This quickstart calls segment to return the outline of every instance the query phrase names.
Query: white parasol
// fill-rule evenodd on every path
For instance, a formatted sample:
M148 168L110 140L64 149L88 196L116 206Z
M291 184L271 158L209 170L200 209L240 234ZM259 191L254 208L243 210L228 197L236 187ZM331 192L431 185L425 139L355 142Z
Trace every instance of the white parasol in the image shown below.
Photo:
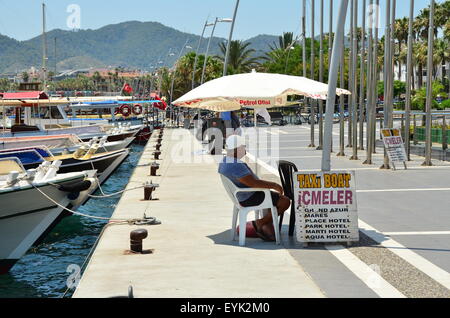
M265 108L286 106L287 102L287 96L292 95L300 95L316 99L326 99L329 85L302 77L279 74L259 73L252 71L251 73L232 75L219 78L208 82L192 90L176 100L173 104L180 107L197 108L221 112L237 110L242 107L253 108ZM337 88L335 93L339 96L343 94L351 95L349 91Z
M250 73L241 74L226 76L210 81L190 91L173 102L173 104L180 107L197 108L219 112L223 112L237 110L243 107L256 109L288 106L287 97L290 95L300 95L314 99L327 99L329 85L303 77L268 73L258 73L254 70ZM350 95L349 91L337 87L335 95L339 96L343 94ZM254 117L255 127L257 122L256 117L257 111L255 111ZM258 150L255 157L258 158Z

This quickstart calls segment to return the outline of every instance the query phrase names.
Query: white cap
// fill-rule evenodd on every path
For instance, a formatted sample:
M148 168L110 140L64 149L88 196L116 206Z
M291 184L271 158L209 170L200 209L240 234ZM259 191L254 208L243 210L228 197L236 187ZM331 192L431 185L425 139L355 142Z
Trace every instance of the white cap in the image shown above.
M242 137L238 135L230 135L226 140L226 149L228 150L232 150L238 148L242 146L245 146L245 139Z

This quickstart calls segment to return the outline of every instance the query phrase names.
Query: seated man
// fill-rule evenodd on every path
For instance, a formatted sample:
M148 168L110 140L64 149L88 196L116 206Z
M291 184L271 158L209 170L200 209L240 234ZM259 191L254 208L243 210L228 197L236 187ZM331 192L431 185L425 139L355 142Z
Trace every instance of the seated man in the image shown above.
M226 139L226 148L227 154L219 165L218 172L228 178L239 188L258 188L271 189L272 202L277 208L279 214L283 213L290 207L290 199L283 195L283 189L279 184L268 181L260 180L244 162L240 160L246 153L244 138L237 135L232 135ZM258 236L264 240L271 241L275 240L274 230L272 226L272 213L268 213L261 219L253 221L253 225ZM262 203L264 199L264 192L242 192L237 194L237 198L241 205L245 207L252 206L256 206Z

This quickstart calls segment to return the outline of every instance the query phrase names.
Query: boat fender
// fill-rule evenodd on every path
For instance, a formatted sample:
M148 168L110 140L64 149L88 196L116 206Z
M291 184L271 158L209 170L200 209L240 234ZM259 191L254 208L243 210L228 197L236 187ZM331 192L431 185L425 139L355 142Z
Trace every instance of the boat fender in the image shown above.
M86 180L71 182L69 182L59 186L59 190L65 192L69 192L69 193L85 191L85 190L89 189L92 183L89 179L84 179Z
M126 117L130 116L131 112L131 107L128 105L125 104L120 107L120 113L125 117Z
M97 179L93 178L87 178L83 181L85 185L82 189L86 187L89 181L90 185L87 189L85 189L77 192L73 192L69 193L68 197L71 201L72 206L79 206L86 197L89 194L93 192L98 185Z
M135 104L133 107L133 112L135 115L139 115L142 114L143 109L141 105L139 104Z

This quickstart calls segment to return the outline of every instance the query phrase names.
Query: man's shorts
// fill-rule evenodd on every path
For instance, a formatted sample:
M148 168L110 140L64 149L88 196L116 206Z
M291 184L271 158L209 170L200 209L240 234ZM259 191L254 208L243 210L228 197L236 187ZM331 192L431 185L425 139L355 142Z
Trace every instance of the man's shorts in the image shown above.
M257 206L261 204L264 200L265 196L264 192L256 192L250 197L246 200L239 203L244 207ZM276 206L280 198L280 194L278 192L270 191L271 194L273 205Z

